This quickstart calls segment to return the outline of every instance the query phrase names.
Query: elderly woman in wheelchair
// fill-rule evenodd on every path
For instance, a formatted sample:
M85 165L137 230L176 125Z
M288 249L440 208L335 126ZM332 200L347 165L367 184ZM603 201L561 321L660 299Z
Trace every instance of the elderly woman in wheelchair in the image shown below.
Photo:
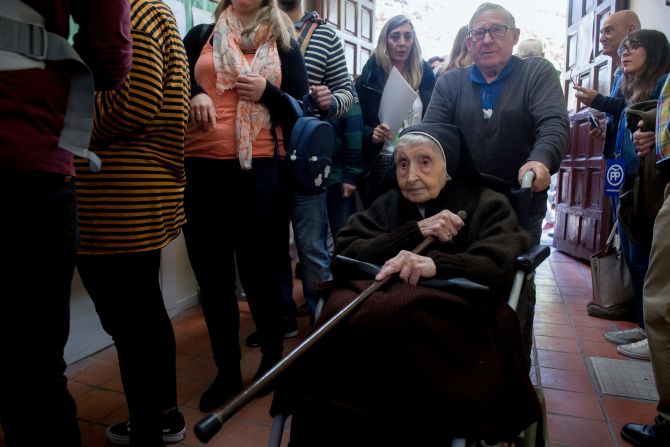
M292 366L276 391L272 411L293 414L290 446L332 446L444 445L448 438L484 439L487 443L512 440L526 427L540 418L540 406L526 370L520 326L515 312L505 304L513 281L515 258L529 247L529 238L518 226L515 213L497 181L479 174L458 128L446 125L423 124L405 129L397 144L395 157L398 188L387 192L361 213L355 214L337 236L333 269L336 281L316 325L325 321L377 280L396 274L400 278L373 294L348 318L323 338L319 345ZM412 253L412 249L429 237L434 241L423 253Z

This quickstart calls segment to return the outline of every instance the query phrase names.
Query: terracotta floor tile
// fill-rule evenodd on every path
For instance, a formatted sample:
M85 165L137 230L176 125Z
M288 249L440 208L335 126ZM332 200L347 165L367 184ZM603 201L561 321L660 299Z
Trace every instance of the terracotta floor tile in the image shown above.
M617 345L613 343L606 341L599 342L597 341L582 341L581 343L583 347L584 353L591 357L602 357L622 360L628 358L617 353L616 349Z
M577 447L607 447L613 445L606 422L555 414L547 414L549 442L554 445Z
M595 395L579 393L561 390L544 388L543 391L546 402L546 406L548 413L561 414L584 418L599 420L604 420L602 411Z
M609 421L624 423L633 422L647 424L652 423L658 413L656 409L657 403L655 402L613 397L607 397L603 396L602 400L604 405L606 415Z
M585 393L594 394L595 390L590 375L585 371L571 371L540 367L540 386L543 388L548 388Z
M542 367L574 371L586 371L586 369L581 354L575 353L570 353L537 349L537 355L538 359L537 364Z
M125 396L121 393L107 390L95 389L90 392L85 394L82 398L77 401L77 413L79 418L91 422L98 422L122 406L125 406Z
M536 298L537 302L561 303L564 303L563 299L560 294L546 293L537 293Z
M534 322L542 322L560 324L569 324L570 322L568 315L564 312L555 312L541 311L536 308Z
M605 341L604 336L605 330L601 328L597 328L577 325L575 325L575 330L580 341L590 341L601 342Z
M90 385L100 385L110 380L119 374L118 364L114 363L101 362L96 360L95 361L88 363L86 367L69 375L69 378L78 382Z
M601 328L607 331L616 329L612 321L589 316L586 312L586 306L584 306L584 310L582 314L574 314L570 316L574 324L582 326L591 327Z
M539 336L535 336L535 344L537 349L541 349L555 351L575 353L579 353L580 349L575 339L560 338L556 337L551 337L541 336L537 335Z
M536 302L536 311L541 312L547 312L562 313L560 312L566 313L567 311L566 305L561 303L552 303Z
M536 284L536 291L538 295L545 294L561 295L558 287L549 285Z
M533 331L535 335L556 337L565 338L574 338L573 328L569 325L557 324L542 322L534 322Z
M566 304L578 304L582 306L586 309L586 304L592 301L592 296L590 292L586 293L571 295L563 295L563 299Z

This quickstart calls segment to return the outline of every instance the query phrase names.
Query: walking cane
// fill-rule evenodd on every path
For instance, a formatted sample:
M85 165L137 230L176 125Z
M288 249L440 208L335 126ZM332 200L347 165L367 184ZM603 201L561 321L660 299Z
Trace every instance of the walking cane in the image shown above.
M270 383L280 374L322 338L325 334L346 317L369 296L388 283L396 275L390 275L380 281L376 281L367 288L351 302L340 310L329 320L315 330L292 351L245 390L239 394L227 405L222 409L209 414L194 426L195 435L201 442L206 443L221 429L222 425L244 406L262 389ZM431 245L436 239L432 236L427 236L411 253L419 254ZM466 219L467 215L466 211L460 211L456 214L462 219Z

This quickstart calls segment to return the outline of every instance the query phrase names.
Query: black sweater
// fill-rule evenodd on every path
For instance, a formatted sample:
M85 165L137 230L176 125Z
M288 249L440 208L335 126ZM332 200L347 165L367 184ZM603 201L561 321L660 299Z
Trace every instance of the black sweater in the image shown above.
M364 173L369 170L373 160L383 147L383 143L373 143L371 139L374 128L380 124L378 114L383 91L388 77L381 66L377 63L375 58L371 57L364 66L361 74L355 82L355 89L358 96L364 123L363 136L363 153ZM435 77L429 65L423 60L423 72L419 87L419 94L423 107L422 116L425 115L435 84Z
M463 277L488 286L498 299L506 299L512 283L514 258L527 249L529 243L526 234L518 227L515 214L506 197L487 188L472 185L454 179L448 183L437 198L426 203L426 218L446 209L455 213L464 209L468 214L464 226L453 240L447 243L436 243L424 254L435 261L437 269L436 278L443 279ZM417 223L423 219L416 206L404 198L398 190L391 190L376 200L370 208L351 217L346 227L339 232L334 254L380 265L397 254L401 250L412 250L424 239ZM339 268L335 263L332 269L337 278Z

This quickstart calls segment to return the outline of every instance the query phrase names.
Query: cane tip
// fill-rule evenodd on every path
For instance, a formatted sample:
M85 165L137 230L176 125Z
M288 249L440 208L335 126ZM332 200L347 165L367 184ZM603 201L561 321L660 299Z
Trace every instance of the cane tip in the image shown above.
M468 215L466 211L464 210L462 210L457 213L458 217L464 220L466 219Z

